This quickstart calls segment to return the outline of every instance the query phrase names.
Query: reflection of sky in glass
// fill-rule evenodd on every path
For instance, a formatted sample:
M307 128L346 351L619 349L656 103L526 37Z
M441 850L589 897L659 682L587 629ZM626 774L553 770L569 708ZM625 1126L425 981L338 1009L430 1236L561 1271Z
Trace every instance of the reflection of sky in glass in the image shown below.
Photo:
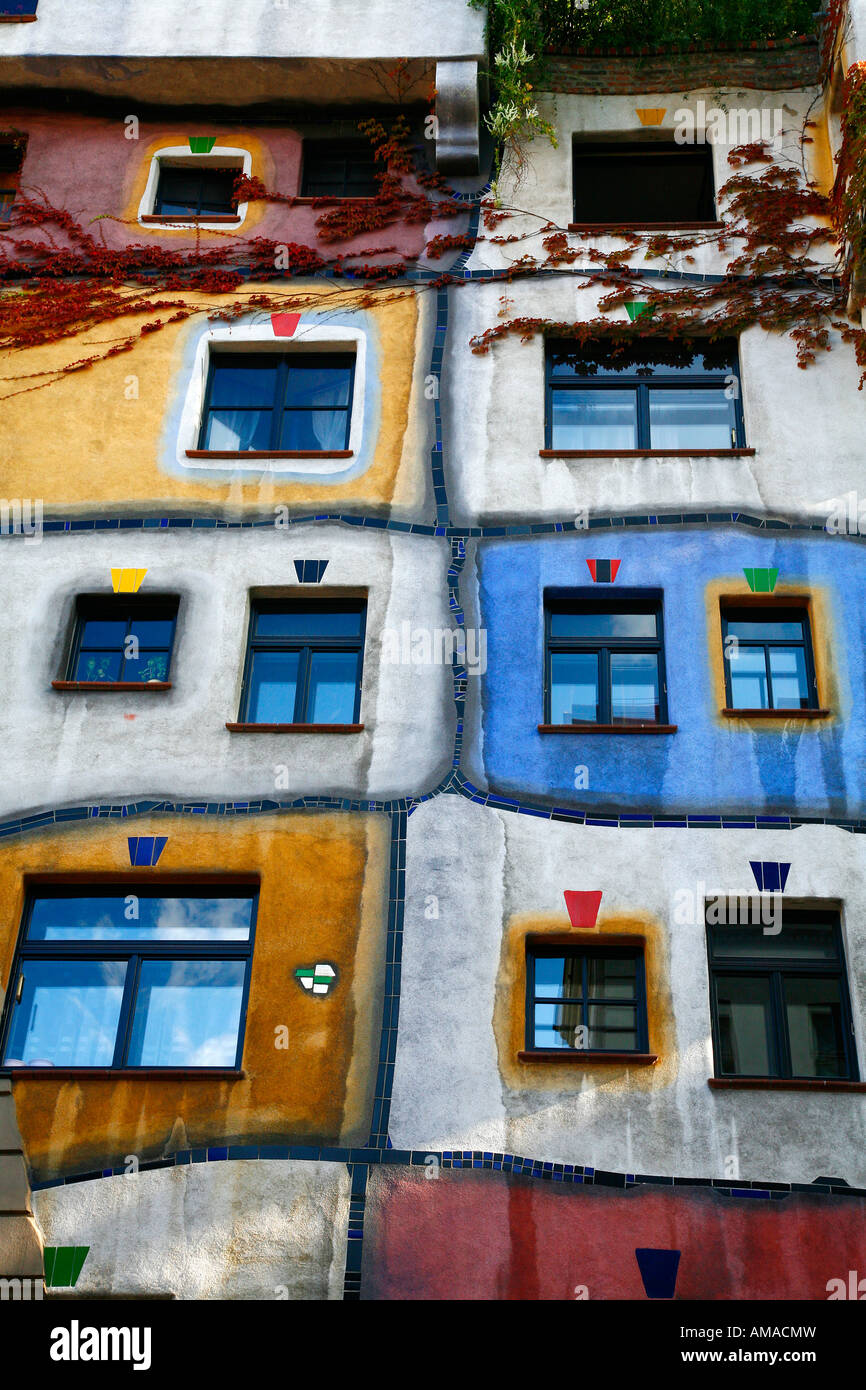
M128 1060L130 1066L234 1066L236 1056L245 967L245 961L144 961L141 968Z
M220 941L249 939L252 914L252 898L248 895L233 897L149 897L131 893L114 897L47 897L34 900L28 932L29 940L135 940Z

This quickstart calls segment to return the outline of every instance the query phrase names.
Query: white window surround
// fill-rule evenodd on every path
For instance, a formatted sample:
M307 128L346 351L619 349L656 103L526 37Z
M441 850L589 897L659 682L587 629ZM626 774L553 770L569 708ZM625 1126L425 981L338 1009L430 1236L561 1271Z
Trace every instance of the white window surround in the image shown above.
M195 154L186 146L166 147L156 151L152 157L146 187L138 209L138 220L141 225L151 228L156 225L172 228L196 228L206 230L226 231L227 223L200 221L192 222L181 217L159 224L143 222L143 218L154 214L161 164L182 167L226 167L227 163L237 166L238 172L250 177L252 170L252 153L241 148L215 145L209 154ZM237 214L239 226L245 218L248 210L248 202L238 204Z
M237 471L293 473L326 477L351 471L356 467L362 444L366 390L367 335L360 330L337 326L305 326L302 320L292 338L276 337L270 321L207 331L199 341L181 416L178 434L177 463L183 470ZM231 349L239 354L272 352L285 354L316 352L351 352L356 355L348 447L352 458L334 458L324 453L320 459L253 458L212 459L188 458L185 451L198 448L211 353L214 348Z

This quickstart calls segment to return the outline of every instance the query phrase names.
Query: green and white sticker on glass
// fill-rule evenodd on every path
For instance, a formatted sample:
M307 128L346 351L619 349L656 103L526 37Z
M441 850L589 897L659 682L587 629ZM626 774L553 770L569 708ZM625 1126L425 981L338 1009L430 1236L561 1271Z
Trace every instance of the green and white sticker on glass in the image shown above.
M337 982L337 971L330 963L318 963L313 967L300 967L295 970L294 976L305 990L316 995L327 995Z

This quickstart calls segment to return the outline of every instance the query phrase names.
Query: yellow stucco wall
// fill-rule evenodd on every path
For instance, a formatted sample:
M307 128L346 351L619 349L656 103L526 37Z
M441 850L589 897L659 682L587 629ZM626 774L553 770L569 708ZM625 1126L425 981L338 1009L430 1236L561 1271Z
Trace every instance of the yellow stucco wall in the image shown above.
M0 355L0 406L3 412L3 496L42 499L46 517L61 510L68 514L157 513L162 506L182 514L184 503L220 515L264 512L278 504L322 503L329 507L352 506L378 512L419 507L425 495L423 432L429 412L423 409L422 305L412 290L381 287L372 291L373 303L362 309L363 290L332 289L322 282L294 281L289 285L250 284L231 296L157 292L154 297L200 306L203 312L181 323L167 323L175 308L133 314L63 341ZM368 332L368 392L376 392L378 428L370 444L370 465L356 477L341 482L307 482L244 469L227 481L186 470L176 462L178 424L191 375L195 346L203 328L226 328L225 322L207 323L207 316L223 305L245 303L258 293L287 295L286 311L301 312L325 326L353 311L359 329ZM100 353L159 317L167 326L144 336L131 350L65 376L56 375L67 365ZM231 462L215 465L230 471Z
M231 818L153 816L120 822L94 822L84 828L7 842L0 846L0 984L7 990L25 899L25 875L119 875L125 884L199 874L258 874L259 900L241 1078L106 1077L52 1078L48 1068L38 1078L14 1077L13 1093L28 1163L42 1177L122 1163L132 1153L141 1160L162 1156L166 1150L235 1141L360 1143L367 1139L381 1019L381 986L387 914L388 821L378 815L295 813ZM312 997L293 979L294 968L324 960L338 966L338 985L327 997ZM157 869L129 871L128 834L169 836ZM276 1047L277 1028L288 1028L288 1048Z

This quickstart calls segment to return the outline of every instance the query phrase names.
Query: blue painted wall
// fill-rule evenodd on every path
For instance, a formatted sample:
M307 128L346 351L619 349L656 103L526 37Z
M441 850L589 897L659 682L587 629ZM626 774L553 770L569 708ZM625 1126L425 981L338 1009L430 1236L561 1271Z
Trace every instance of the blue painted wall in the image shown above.
M491 790L584 807L704 812L783 813L861 817L866 809L866 548L842 536L753 536L735 527L714 531L589 532L537 541L479 543L480 620L488 635L487 674L468 685L482 701L483 749L474 748L471 763L477 768L480 755ZM679 726L676 735L539 734L536 726L543 721L544 590L558 587L586 589L587 596L612 597L634 587L663 590L669 722ZM778 567L782 582L823 589L829 606L835 720L774 725L754 721L748 729L719 717L708 642L721 643L717 623L708 635L705 586L718 579L744 581L744 567ZM622 559L616 584L592 586L586 557ZM575 768L587 767L588 788L575 788Z

